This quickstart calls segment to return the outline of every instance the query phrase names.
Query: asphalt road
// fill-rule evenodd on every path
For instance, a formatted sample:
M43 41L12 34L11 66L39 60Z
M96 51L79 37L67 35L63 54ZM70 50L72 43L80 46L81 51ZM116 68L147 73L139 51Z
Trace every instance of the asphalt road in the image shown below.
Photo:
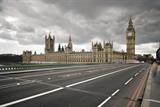
M141 99L143 91L141 92L144 80L145 80L147 65L145 64L100 64L98 65L89 65L77 67L65 68L53 70L49 70L24 73L6 74L0 75L0 107L4 107L8 106L15 107L130 107L139 106L142 100L135 100L135 98Z

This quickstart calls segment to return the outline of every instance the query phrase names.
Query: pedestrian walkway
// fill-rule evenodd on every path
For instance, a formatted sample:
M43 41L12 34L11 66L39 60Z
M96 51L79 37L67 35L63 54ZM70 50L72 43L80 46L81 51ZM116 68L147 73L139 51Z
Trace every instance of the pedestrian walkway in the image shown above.
M160 107L160 65L159 65L156 63L154 63L150 68L150 72L147 83L145 91L143 100L142 105L141 107Z

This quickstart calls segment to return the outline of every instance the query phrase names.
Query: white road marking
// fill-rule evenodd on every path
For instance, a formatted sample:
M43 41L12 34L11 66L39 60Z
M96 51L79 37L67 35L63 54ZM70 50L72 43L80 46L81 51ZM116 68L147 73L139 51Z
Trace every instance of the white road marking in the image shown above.
M120 90L121 89L117 89L112 95L113 96L117 94Z
M99 105L96 107L101 107L107 102L111 99L111 96L110 96Z
M159 103L160 105L160 101L159 100L149 99L143 99L150 102Z
M30 81L32 80L28 80L26 81L17 83L13 83L5 85L1 85L0 88L1 89L3 89L17 86L21 85L25 85L30 84L36 82L35 80Z
M20 83L17 83L17 85L20 85Z
M48 80L51 80L51 78L48 78Z
M71 74L60 75L57 77L62 77L62 78L74 76L81 75L83 73L69 73Z
M113 92L111 96L110 96L97 106L97 107L101 107L107 102L115 95L121 90L119 89L117 89L114 93Z
M126 81L124 85L126 85L134 78L131 78L127 81Z
M136 73L135 76L136 76L140 73Z
M124 70L126 70L140 65L135 65L137 66L133 66L122 69L112 72L102 75L95 77L85 80L71 84L70 84L64 87L70 87L78 85L84 83L97 79L107 76L113 74L120 72Z
M64 89L64 87L61 87L57 88L53 90L48 91L38 94L24 98L17 100L4 104L0 105L0 107L4 107L16 104L22 102L32 99L42 96L55 92L59 91L63 89ZM80 84L88 82L93 80L107 76L113 74L117 73L121 71L125 70L139 66L141 65L136 65L134 66L133 66L122 69L112 72L102 75L92 78L82 81L75 83L65 86L66 87L70 87ZM108 101L111 97L108 97L104 102L104 103ZM101 107L102 104L99 104L101 105L97 107Z
M59 91L65 88L61 87L59 88L58 88L45 92L35 95L28 97L17 100L13 101L12 102L0 105L0 107L5 107L9 106L22 102L35 98L49 94L54 92Z

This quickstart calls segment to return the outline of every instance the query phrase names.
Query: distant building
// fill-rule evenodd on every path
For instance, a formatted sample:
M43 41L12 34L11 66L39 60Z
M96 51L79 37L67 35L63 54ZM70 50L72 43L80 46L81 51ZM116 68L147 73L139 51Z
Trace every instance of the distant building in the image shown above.
M23 63L105 63L120 62L124 62L127 60L133 60L135 56L135 30L133 26L132 20L130 18L128 27L126 33L126 35L127 53L123 52L123 51L121 52L113 51L113 42L108 42L104 41L103 44L99 42L93 43L92 41L92 51L86 52L85 52L83 48L81 52L77 52L73 51L73 46L71 36L69 36L68 46L64 47L59 44L58 49L58 51L55 51L55 36L51 37L51 35L45 36L45 54L39 54L41 55L36 54L32 54L31 51L24 51L23 54Z

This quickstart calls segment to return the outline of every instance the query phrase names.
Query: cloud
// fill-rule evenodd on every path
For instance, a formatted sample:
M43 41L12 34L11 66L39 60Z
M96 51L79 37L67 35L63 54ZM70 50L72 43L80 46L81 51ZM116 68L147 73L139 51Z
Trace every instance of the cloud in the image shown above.
M76 46L84 47L84 44L90 43L94 38L98 38L102 40L112 40L118 44L121 44L119 50L123 49L125 44L125 34L128 23L129 18L132 17L136 31L136 44L140 46L143 44L153 43L157 43L159 39L160 30L160 1L158 0L150 1L152 0L141 0L137 1L131 0L66 0L28 0L30 1L24 0L0 0L0 39L6 40L10 40L19 44L19 46L36 45L40 45L44 46L44 35L49 34L49 32L56 36L56 43L67 43L69 35L71 35L73 41ZM118 50L117 46L114 47ZM89 47L88 45L85 47Z
M138 15L137 16L135 20L137 27L136 25L137 39L138 37L137 42L138 44L152 42L158 42L158 41L160 38L159 39L160 29L159 31L160 25L160 11L153 9L149 10L151 11L144 11L142 14Z

